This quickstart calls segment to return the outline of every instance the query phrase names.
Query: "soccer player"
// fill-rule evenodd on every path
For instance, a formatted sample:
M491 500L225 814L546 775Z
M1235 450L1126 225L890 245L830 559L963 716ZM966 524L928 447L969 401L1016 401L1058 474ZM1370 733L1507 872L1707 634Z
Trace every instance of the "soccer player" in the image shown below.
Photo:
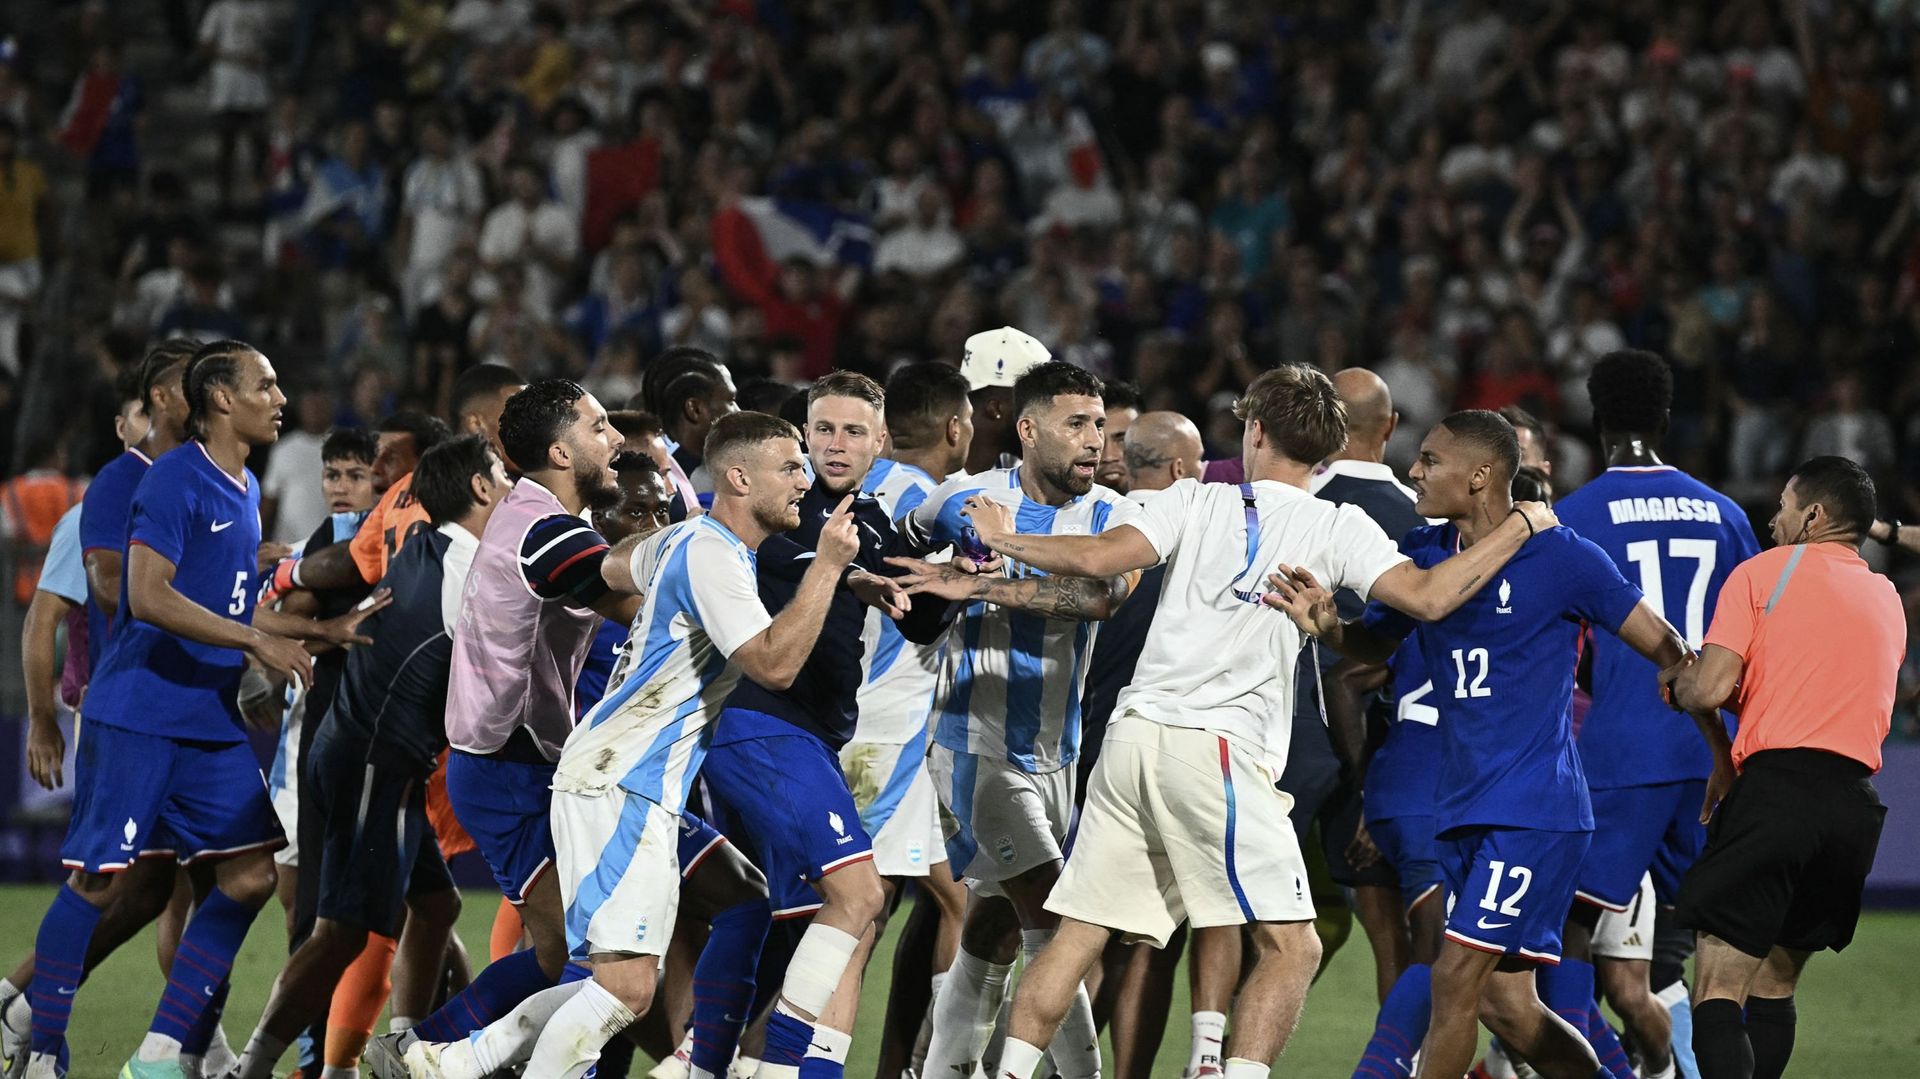
M1096 482L1123 494L1128 492L1130 475L1125 456L1126 436L1132 424L1141 414L1142 397L1139 388L1128 382L1108 381L1103 385L1103 405L1106 414L1105 441L1096 474Z
M737 820L769 882L776 918L792 908L785 899L810 884L822 901L794 951L768 1024L758 1075L767 1079L791 1079L809 1054L821 1058L829 1075L843 1068L859 998L859 972L886 896L863 819L841 770L839 751L854 736L864 657L863 631L869 603L897 620L905 641L932 645L944 630L945 603L924 602L909 609L885 578L902 572L885 562L913 550L895 531L885 508L861 491L886 436L884 391L870 377L838 370L818 379L807 393L806 443L816 479L798 505L799 526L763 541L755 555L760 598L769 610L784 610L812 564L817 533L843 497L853 496L847 511L857 525L861 545L844 582L833 594L824 628L791 685L768 687L748 673L729 697L715 725L702 775L716 802Z
M1586 382L1607 470L1562 500L1557 511L1565 525L1600 547L1695 649L1703 642L1722 586L1735 567L1759 552L1745 513L1736 503L1660 460L1673 386L1667 362L1650 352L1611 352L1596 363ZM1706 742L1678 719L1660 694L1654 666L1613 637L1597 634L1592 641L1592 701L1577 740L1593 806L1594 839L1581 866L1561 971L1588 980L1588 941L1601 910L1624 913L1638 896L1642 879L1651 871L1657 903L1671 909L1684 876L1706 841L1699 810L1714 763ZM1672 1075L1670 1016L1645 982L1629 986L1608 972L1614 1003L1643 1053L1649 1077ZM1661 990L1680 975L1672 969Z
M1582 621L1613 634L1665 669L1689 654L1682 639L1599 549L1565 528L1548 528L1498 573L1498 580L1445 618L1419 626L1418 647L1436 686L1441 749L1435 815L1451 912L1432 978L1433 1008L1418 1075L1452 1077L1468 1070L1479 1020L1548 1079L1591 1079L1601 1066L1582 1033L1543 1005L1535 991L1533 964L1560 962L1561 934L1592 828L1592 814L1572 738L1570 718L1574 650ZM1413 530L1400 545L1419 565L1438 566L1472 551L1517 512L1510 493L1520 454L1511 424L1493 412L1453 413L1426 436L1410 474L1419 496L1415 512L1449 522ZM1360 622L1342 623L1327 590L1311 584L1311 572L1276 575L1268 599L1345 656L1376 661L1387 657L1412 624L1375 603Z
M268 359L244 343L221 340L197 350L182 377L192 440L156 462L135 490L123 578L121 627L95 674L86 704L87 728L76 761L76 800L62 859L75 870L40 926L33 994L37 1019L29 1074L59 1074L65 1027L93 929L114 891L115 878L157 834L166 837L183 866L194 866L204 894L185 929L160 1007L141 1050L120 1069L126 1079L182 1075L181 1047L223 989L226 973L258 908L274 892L271 850L281 842L262 779L242 732L234 698L247 659L302 680L310 677L310 659L301 644L254 626L253 582L259 541L258 483L243 463L251 450L276 439L285 400ZM319 637L314 625L263 612L260 623ZM361 640L347 628L336 640Z
M1853 938L1886 812L1869 778L1880 766L1908 636L1898 591L1864 562L1858 551L1873 521L1875 485L1864 469L1847 458L1828 456L1805 461L1790 476L1769 528L1776 547L1738 566L1725 583L1698 663L1662 674L1680 704L1716 718L1703 729L1714 743L1715 769L1700 816L1714 815L1708 842L1682 885L1677 921L1698 931L1693 1042L1702 1079L1776 1079L1786 1071L1795 1038L1797 984L1814 950L1843 950ZM1731 706L1741 716L1738 737L1730 746L1713 710Z
M1313 498L1306 491L1313 467L1346 442L1346 411L1328 378L1311 368L1289 364L1259 376L1238 404L1247 482L1236 487L1183 481L1154 497L1126 524L1091 537L1019 533L1005 507L976 496L964 508L985 545L1007 558L1047 571L1092 576L1116 575L1163 563L1168 567L1157 612L1133 682L1118 700L1067 866L1046 905L1063 919L1059 935L1030 965L1016 997L1011 1034L996 1075L1030 1078L1083 976L1113 933L1163 946L1177 924L1251 926L1256 959L1236 1004L1223 1074L1230 1079L1263 1079L1291 1035L1320 955L1305 865L1288 818L1289 798L1275 784L1287 756L1299 629L1264 609L1259 584L1269 566L1316 567L1330 582L1432 619L1449 615L1523 546L1534 526L1530 520L1504 521L1466 564L1417 569L1360 509ZM1543 506L1515 513L1551 523ZM1196 661L1190 642L1207 641L1208 656Z
M330 708L321 718L307 761L309 799L320 820L321 846L310 851L308 871L319 875L318 919L283 969L237 1072L238 1079L270 1079L273 1066L297 1032L319 1017L319 1007L373 934L398 938L404 911L438 932L418 934L417 946L434 958L443 955L459 901L425 813L424 785L445 745L444 710L452 638L472 557L487 519L509 490L503 465L480 435L442 442L422 457L411 484L435 527L397 553L381 585L399 599L363 624L373 644L352 651ZM403 1015L426 1013L435 983L416 978L398 985L392 1009Z
M1035 956L1051 937L1059 918L1044 905L1060 869L1073 806L1074 765L1079 752L1083 671L1096 633L1083 623L1109 618L1130 591L1132 581L1049 576L1012 563L988 573L909 560L909 587L967 605L952 629L934 704L934 744L928 760L944 809L956 822L947 839L952 874L967 880L972 893L959 951L936 1003L928 1073L965 1072L981 1063L1017 949ZM1138 506L1092 481L1104 443L1101 382L1080 368L1053 360L1028 369L1014 385L1012 401L1023 464L945 481L900 524L910 540L931 549L971 541L960 507L975 494L1009 504L1024 531L1096 534L1135 517ZM1091 1076L1098 1070L1098 1050L1089 1001L1082 988L1055 1062L1069 1079ZM997 370L1000 363L976 347L969 352L972 368Z
M672 494L669 483L658 464L645 454L623 449L610 464L619 480L620 500L614 505L593 511L592 518L596 530L612 545L634 535L644 537L668 526ZM581 718L605 695L610 676L630 635L630 626L613 619L604 619L575 684L575 712ZM616 420L620 413L610 413L610 420Z
M885 614L869 612L865 635L867 665L858 700L859 718L854 738L841 752L841 763L874 846L875 864L891 888L911 878L922 891L896 946L877 1073L893 1076L911 1066L921 1030L954 957L966 892L946 871L933 868L946 860L937 794L924 764L930 701L936 687L942 644L912 645ZM877 459L862 486L896 522L921 504L941 480L962 470L974 435L972 402L966 377L950 364L930 360L898 368L886 386L886 423L891 456Z
M732 372L711 353L695 346L679 346L667 349L648 363L643 374L641 393L645 409L657 417L663 428L662 436L671 458L676 492L696 491L694 503L683 505L682 517L699 513L712 496L712 470L704 468L703 447L706 436L719 418L738 410Z
M790 687L816 643L838 584L860 546L849 494L830 512L792 601L775 617L759 601L753 555L769 538L800 526L799 505L809 487L797 432L786 422L756 413L733 413L716 421L701 455L716 479L711 514L673 526L640 542L630 540L601 567L607 584L621 592L646 596L635 626L646 628L624 657L609 694L572 733L554 775L554 836L567 908L567 933L572 956L592 962L593 974L553 1013L532 1053L528 1074L576 1079L595 1063L605 1042L650 1006L661 958L672 935L679 889L675 838L691 784L705 757L709 724L740 674L769 687ZM697 1061L695 1074L715 1074Z

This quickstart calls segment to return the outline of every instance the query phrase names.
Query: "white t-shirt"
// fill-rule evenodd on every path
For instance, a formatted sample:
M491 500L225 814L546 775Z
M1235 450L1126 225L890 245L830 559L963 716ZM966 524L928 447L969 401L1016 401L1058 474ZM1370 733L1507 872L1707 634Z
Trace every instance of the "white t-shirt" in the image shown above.
M328 504L321 484L323 436L296 429L280 436L272 451L262 483L262 495L276 500L278 508L271 538L280 542L293 543L306 540L328 515Z
M205 12L199 31L199 42L223 54L250 59L251 63L240 63L225 59L215 59L210 66L210 105L216 111L264 111L270 103L270 88L266 76L266 48L270 30L270 14L268 5L257 0L217 0Z
M1141 532L1167 565L1159 602L1131 684L1118 695L1115 716L1130 709L1155 722L1216 732L1238 740L1282 770L1290 746L1296 665L1303 636L1286 615L1257 602L1267 575L1280 563L1307 568L1328 589L1348 588L1365 598L1380 575L1407 559L1359 506L1335 504L1274 480L1252 483L1260 537L1248 569L1246 509L1239 486L1185 480L1145 500L1142 513L1127 524Z

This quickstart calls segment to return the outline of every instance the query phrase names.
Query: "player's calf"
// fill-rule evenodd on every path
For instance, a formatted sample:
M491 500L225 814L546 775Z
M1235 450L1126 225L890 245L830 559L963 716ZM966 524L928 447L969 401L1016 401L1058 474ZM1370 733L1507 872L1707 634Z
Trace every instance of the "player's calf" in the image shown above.
M1538 998L1531 969L1502 969L1487 980L1479 1002L1479 1017L1489 1030L1546 1079L1590 1079L1601 1069L1600 1060L1581 1032L1551 1010ZM1516 966L1510 960L1502 966ZM1431 1074L1448 1074L1435 1070Z

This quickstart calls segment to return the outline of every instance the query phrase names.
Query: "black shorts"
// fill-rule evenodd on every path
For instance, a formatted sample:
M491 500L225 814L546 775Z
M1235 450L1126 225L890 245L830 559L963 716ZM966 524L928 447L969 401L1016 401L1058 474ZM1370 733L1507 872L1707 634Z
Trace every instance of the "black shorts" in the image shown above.
M1863 763L1817 750L1772 750L1752 755L1710 823L1706 847L1682 883L1677 910L1678 922L1692 929L1712 934L1751 956L1763 957L1775 946L1801 951L1842 950L1851 940L1858 922L1864 885L1872 865L1886 812Z
M322 835L317 862L303 861L302 872L319 874L317 916L387 936L397 936L403 924L407 898L454 888L425 808L425 780L400 770L367 763L364 748L320 732L306 761L301 796L314 800L321 820Z

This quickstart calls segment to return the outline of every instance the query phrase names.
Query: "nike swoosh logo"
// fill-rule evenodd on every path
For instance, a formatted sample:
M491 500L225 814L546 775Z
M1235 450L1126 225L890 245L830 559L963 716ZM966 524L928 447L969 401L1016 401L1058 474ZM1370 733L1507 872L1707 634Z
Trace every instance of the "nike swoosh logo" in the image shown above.
M211 524L211 532L218 533L236 523L232 521L222 523L218 522Z
M77 990L76 988L58 987L56 991L58 995L71 996L75 994Z
M206 997L210 998L214 997L216 991L213 986L203 986L203 991Z
M1508 927L1512 925L1512 922L1489 923L1485 918L1481 918L1476 922L1476 926L1480 929L1485 930L1494 930Z
M811 551L804 551L794 556L795 560L804 560L816 558L817 552Z

